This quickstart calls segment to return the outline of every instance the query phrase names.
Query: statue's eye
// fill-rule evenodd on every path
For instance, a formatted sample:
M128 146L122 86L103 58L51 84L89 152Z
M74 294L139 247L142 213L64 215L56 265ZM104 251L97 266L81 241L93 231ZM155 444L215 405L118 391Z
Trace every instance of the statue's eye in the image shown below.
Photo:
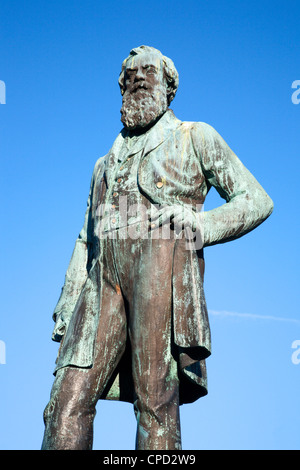
M132 77L136 72L136 70L134 69L126 69L126 74L128 77Z
M156 74L156 68L154 67L148 67L146 71L146 72L148 75L151 74Z

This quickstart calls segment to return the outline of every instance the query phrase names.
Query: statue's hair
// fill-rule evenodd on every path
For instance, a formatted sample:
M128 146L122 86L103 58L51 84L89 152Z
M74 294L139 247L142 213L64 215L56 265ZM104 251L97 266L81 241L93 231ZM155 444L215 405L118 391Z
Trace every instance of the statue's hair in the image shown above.
M164 69L164 74L167 81L168 88L167 97L169 105L174 98L179 84L179 78L178 73L172 60L162 54L159 50L149 46L142 46L135 48L131 50L129 55L123 62L121 71L118 82L120 87L121 93L123 95L125 91L125 85L124 80L125 72L127 61L136 55L147 53L154 53L160 56L163 63Z

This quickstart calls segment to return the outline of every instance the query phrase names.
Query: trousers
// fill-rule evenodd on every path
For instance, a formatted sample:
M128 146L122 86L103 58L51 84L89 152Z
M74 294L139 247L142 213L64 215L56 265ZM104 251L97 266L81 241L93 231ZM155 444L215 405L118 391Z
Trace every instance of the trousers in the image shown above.
M131 368L135 394L134 406L137 422L137 428L135 448L139 450L166 450L181 449L181 435L180 428L178 363L172 352L172 330L171 279L174 241L169 239L154 238L144 237L107 238L103 240L103 266L101 307L94 353L94 360L92 368L65 367L57 371L51 392L50 400L44 411L45 431L42 446L44 450L58 449L91 450L93 445L93 425L96 412L96 405L123 355L127 344L131 344Z

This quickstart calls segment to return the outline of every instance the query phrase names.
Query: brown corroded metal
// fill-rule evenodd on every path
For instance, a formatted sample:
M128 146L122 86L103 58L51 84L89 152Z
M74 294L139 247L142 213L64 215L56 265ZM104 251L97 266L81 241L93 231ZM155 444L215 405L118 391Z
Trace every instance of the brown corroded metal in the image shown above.
M236 239L254 229L272 213L273 205L268 195L213 128L202 122L181 122L169 108L178 86L178 75L172 61L153 48L142 46L133 50L123 64L119 82L123 98L121 113L124 126L108 154L97 161L93 172L84 225L76 242L61 294L53 316L55 323L53 339L61 342L54 373L55 377L50 400L44 412L45 431L42 449L92 449L95 405L100 398L133 402L137 421L136 449L181 449L179 406L196 400L207 393L206 360L211 353L210 329L203 287L204 265L204 247ZM200 210L212 185L226 202L220 206L207 212Z

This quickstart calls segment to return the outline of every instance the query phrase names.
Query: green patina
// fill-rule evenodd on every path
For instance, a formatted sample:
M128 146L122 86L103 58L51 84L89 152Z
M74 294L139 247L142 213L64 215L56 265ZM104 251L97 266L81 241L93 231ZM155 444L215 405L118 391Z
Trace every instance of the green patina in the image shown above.
M207 393L206 359L211 353L211 337L203 286L204 263L203 248L239 238L254 229L272 213L273 205L271 199L214 128L203 122L182 122L166 107L150 125L123 129L117 137L110 151L96 162L92 178L84 224L76 243L59 300L54 312L55 326L52 339L59 341L63 338L55 370L57 377L50 403L54 403L68 368L75 366L77 371L85 371L86 384L95 367L99 368L97 380L89 385L95 397L128 401L136 404L138 424L137 449L179 449L181 445L178 410L179 404L192 402ZM174 97L178 86L178 75L173 62L154 49L142 46L132 52L123 64L119 82L124 101L127 95L140 96L141 119L146 119L156 95L159 106L161 92L167 107ZM226 202L216 208L202 212L198 211L212 186ZM191 225L201 240L201 245L187 248L186 233L179 228ZM49 416L44 448L59 448L59 436L54 437ZM125 197L128 205L135 208L123 227L120 215L120 196ZM130 110L123 114L124 122L132 122L135 113ZM169 228L169 239L162 237L163 226ZM64 448L71 447L69 434L64 438ZM85 392L80 389L78 401L84 401ZM148 217L155 205L155 222ZM127 355L127 347L130 342L133 350ZM147 92L147 87L153 91L151 100ZM147 391L146 396L142 391L144 386Z

